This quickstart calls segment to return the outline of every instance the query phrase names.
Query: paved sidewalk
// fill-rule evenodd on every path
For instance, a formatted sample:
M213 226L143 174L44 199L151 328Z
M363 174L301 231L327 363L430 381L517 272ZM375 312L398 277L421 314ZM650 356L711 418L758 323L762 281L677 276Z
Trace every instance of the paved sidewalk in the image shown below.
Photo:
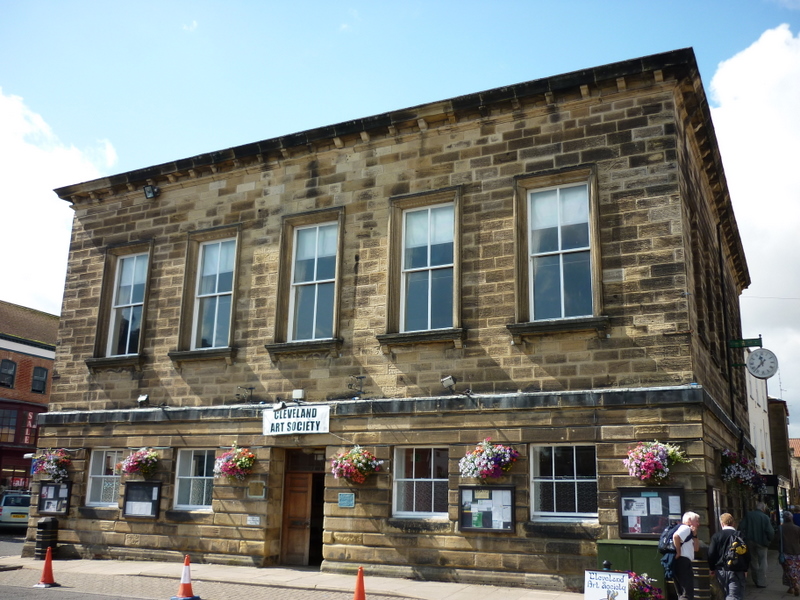
M262 586L283 589L289 597L288 590L311 590L346 593L352 598L356 581L356 576L324 573L315 568L302 568L269 567L263 568L217 565L211 564L191 564L191 577L194 594L205 599L233 598L234 594L208 594L204 592L204 584L214 582L236 585ZM422 581L364 575L366 598L374 596L415 600L582 600L583 594L498 586ZM130 577L167 579L172 582L163 582L171 596L177 592L184 564L176 562L125 561L117 560L52 560L53 580L63 585L61 580L73 582L82 578L94 580L90 590L97 593L112 593L121 586L113 581L120 578L129 581ZM44 562L32 558L0 557L0 585L27 585L16 581L40 580ZM27 572L14 575L2 569L19 568ZM144 587L136 586L142 597L147 597ZM250 587L250 599L258 594Z
M345 600L351 598L355 588L356 576L324 573L315 568L246 567L205 564L191 564L193 592L205 600L252 600L256 598L298 598ZM129 595L139 598L169 598L177 592L183 568L183 563L109 560L53 560L52 565L55 582L66 586L98 593ZM485 585L422 581L365 575L366 599L425 600L583 600L583 594ZM0 585L26 587L40 581L44 562L32 558L0 557ZM786 593L787 587L781 583L782 570L777 560L777 551L770 550L768 561L768 587L756 588L749 579L744 597L748 600L768 600L795 597ZM263 592L256 591L253 587L263 587Z

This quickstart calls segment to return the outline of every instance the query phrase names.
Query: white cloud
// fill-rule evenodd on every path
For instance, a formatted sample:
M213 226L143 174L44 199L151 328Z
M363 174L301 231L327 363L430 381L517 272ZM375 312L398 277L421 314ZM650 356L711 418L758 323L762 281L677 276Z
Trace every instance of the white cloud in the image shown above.
M96 148L85 152L62 143L41 116L31 111L20 97L6 94L0 89L0 144L0 212L0 256L5 257L3 280L0 284L0 299L54 314L60 314L73 212L68 203L58 198L52 189L100 177L102 173L99 165L110 166L116 161L116 154L110 142L104 141Z
M790 436L800 438L800 280L800 253L796 244L800 227L800 179L798 175L797 149L800 140L800 36L793 36L788 24L767 31L752 45L720 65L710 84L711 96L718 108L711 109L736 216L747 258L752 284L744 293L741 301L744 337L751 338L763 334L764 346L776 352L781 367L779 375L769 380L769 394L788 401L790 413Z
M194 32L198 27L198 23L195 19L189 24L184 24L182 27L183 30L189 32Z

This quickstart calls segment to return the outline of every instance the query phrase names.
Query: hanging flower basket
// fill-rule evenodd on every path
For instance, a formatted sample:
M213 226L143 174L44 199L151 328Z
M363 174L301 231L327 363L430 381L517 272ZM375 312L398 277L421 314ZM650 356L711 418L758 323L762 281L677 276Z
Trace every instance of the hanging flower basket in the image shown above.
M214 469L214 473L215 477L226 477L229 481L243 480L251 473L256 461L255 455L251 452L249 448L240 448L233 444L230 450L225 452L216 459Z
M733 488L743 492L751 492L757 494L762 494L766 493L766 483L764 479L758 472L751 461L746 457L734 451L724 449L722 452L722 479Z
M477 478L484 481L490 478L495 479L503 476L505 472L509 471L519 456L519 452L510 446L490 443L490 438L486 438L464 456L459 462L459 469L462 477Z
M337 454L333 459L331 465L331 472L335 478L343 478L353 483L363 483L369 474L380 471L380 467L384 462L376 458L374 454L357 445L346 452Z
M638 575L633 572L628 572L628 576L629 600L664 600L664 595L662 589L653 585L656 580L651 578L645 573Z
M630 476L635 477L647 484L658 485L666 481L670 473L671 467L677 464L692 462L678 445L654 442L640 442L633 448L628 451L628 457L622 461L624 465L628 470Z
M49 449L33 458L32 474L43 474L47 476L57 483L67 481L69 476L67 468L71 463L71 458L66 450L62 448L54 450Z
M142 448L130 454L121 462L116 465L117 471L127 475L140 474L146 479L152 476L158 468L159 454L151 448Z

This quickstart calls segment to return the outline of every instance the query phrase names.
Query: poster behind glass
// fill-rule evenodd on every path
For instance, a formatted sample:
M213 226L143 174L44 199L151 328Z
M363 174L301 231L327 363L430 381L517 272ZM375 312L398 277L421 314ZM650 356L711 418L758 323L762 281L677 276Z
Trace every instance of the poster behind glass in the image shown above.
M671 521L680 520L684 511L683 494L683 488L660 488L637 487L633 488L618 488L619 494L619 532L621 538L658 539L659 535L668 525Z

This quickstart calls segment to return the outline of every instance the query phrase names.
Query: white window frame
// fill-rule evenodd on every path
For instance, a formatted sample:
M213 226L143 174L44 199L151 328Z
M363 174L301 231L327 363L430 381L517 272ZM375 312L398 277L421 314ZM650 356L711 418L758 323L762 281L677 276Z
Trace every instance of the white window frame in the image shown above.
M116 469L116 465L124 459L127 451L120 449L94 449L91 453L86 500L86 506L102 506L117 507L119 494L120 482L120 474ZM101 490L99 494L102 499L102 488L107 484L110 484L114 491L114 500L105 501L92 501L93 492L100 486ZM103 469L103 473L95 473L99 469ZM110 465L110 472L105 472Z
M333 339L336 328L335 318L336 302L336 284L338 276L339 227L337 221L332 221L304 226L295 227L293 233L291 280L291 287L289 307L288 341L306 341L324 339ZM299 282L295 281L299 247L299 237L303 231L313 230L317 231L314 254L314 275L310 279ZM297 337L297 323L295 314L297 297L301 289L314 287L314 303L312 321L312 337ZM332 256L334 261L334 271L331 277L325 278L318 278L317 268L320 257L320 229L331 227L335 228L334 251ZM318 301L318 293L321 285L331 285L333 289L330 318L330 335L317 336Z
M393 490L393 516L401 518L449 518L447 509L441 512L425 511L409 511L400 509L400 498L401 484L407 482L431 482L432 490L432 505L435 505L435 497L436 483L445 485L445 505L448 501L449 487L449 477L446 473L444 478L435 478L431 472L430 477L407 477L403 476L404 456L406 451L431 450L431 468L435 469L434 450L442 450L445 454L445 460L447 461L448 450L447 446L402 446L395 448L393 472L394 481Z
M400 332L431 331L439 329L449 329L454 327L453 316L454 293L456 284L456 271L455 267L456 253L455 227L456 207L454 202L448 202L414 208L410 208L403 211L402 218L400 307ZM427 326L421 329L407 329L406 297L409 278L414 274L427 273L428 277L427 288L427 306L428 312L426 320ZM426 212L428 217L427 238L426 246L428 258L424 267L408 267L406 263L406 253L408 237L407 224L410 213ZM434 230L431 216L433 211L445 207L449 207L451 212L451 221L453 226L450 232L450 242L452 246L452 260L448 263L431 265L430 255L433 242ZM435 272L449 269L451 273L450 306L450 323L440 327L432 327L432 311L437 299L432 297L433 291L432 278Z
M578 443L574 444L531 444L529 448L530 464L531 520L576 521L596 520L599 516L597 511L592 512L542 511L536 510L540 492L540 483L560 482L561 483L572 482L576 487L578 483L594 482L596 493L598 493L597 448L595 444L586 443L586 444ZM594 449L594 478L579 478L573 473L572 477L559 480L555 475L548 477L537 475L539 450L543 448L572 448L574 453L575 448L583 448L590 447ZM553 504L555 509L555 498Z
M109 322L106 356L128 356L138 354L143 330L144 306L147 290L147 281L149 266L149 253L145 252L118 256L116 262ZM118 354L115 348L117 339L116 332L122 313L128 309L131 313L139 307L139 339L132 351ZM134 261L130 276L135 277L138 272L142 274L144 288L140 302L133 302L128 299L120 299L118 295L123 274L123 264L129 260ZM126 339L125 347L130 350L130 341L132 329L129 324ZM135 284L135 280L130 282L131 288Z
M205 494L206 485L211 487L210 493L213 497L213 470L215 459L215 451L208 449L178 449L175 483L174 509L181 510L212 511L211 498L207 504L180 504L181 491L184 485L192 486L199 484L203 486ZM201 475L192 474L191 470L194 463L194 456L198 453L205 453L205 467L208 473ZM185 466L188 460L189 466ZM188 496L191 498L191 491Z
M212 348L224 348L229 346L232 327L233 301L236 284L236 263L237 241L236 237L229 237L200 242L197 258L197 274L195 283L191 345L191 350L202 350ZM223 244L233 242L233 248L230 254L232 263L231 290L218 290L220 270L219 261L223 252L219 252L215 274L217 283L213 292L201 292L203 277L203 262L206 250L215 244L221 249ZM201 309L202 302L209 299L216 299L216 307L214 311L213 338L210 346L204 346L199 343L202 332ZM221 343L215 343L219 337L219 325L227 316L227 333ZM229 308L226 315L221 313L219 301L224 298L228 298Z
M594 296L595 292L594 269L593 262L595 258L592 243L591 190L588 182L581 182L531 189L527 191L526 199L527 211L527 244L530 312L532 321L589 317L593 316L595 309ZM542 259L548 257L557 257L559 264L560 306L559 315L550 315L539 318L536 314L536 297L534 263L536 259ZM545 192L556 192L558 212L557 217L556 230L558 234L558 248L554 250L535 252L533 241L533 225L534 221L532 207L534 195ZM590 304L588 311L583 313L566 315L566 302L564 264L565 258L579 253L588 253L589 257L588 275L588 293ZM587 236L587 245L566 249L562 248L562 228L565 224L565 217L562 211L563 205L561 201L562 192L566 189L584 188L585 192L585 205Z

